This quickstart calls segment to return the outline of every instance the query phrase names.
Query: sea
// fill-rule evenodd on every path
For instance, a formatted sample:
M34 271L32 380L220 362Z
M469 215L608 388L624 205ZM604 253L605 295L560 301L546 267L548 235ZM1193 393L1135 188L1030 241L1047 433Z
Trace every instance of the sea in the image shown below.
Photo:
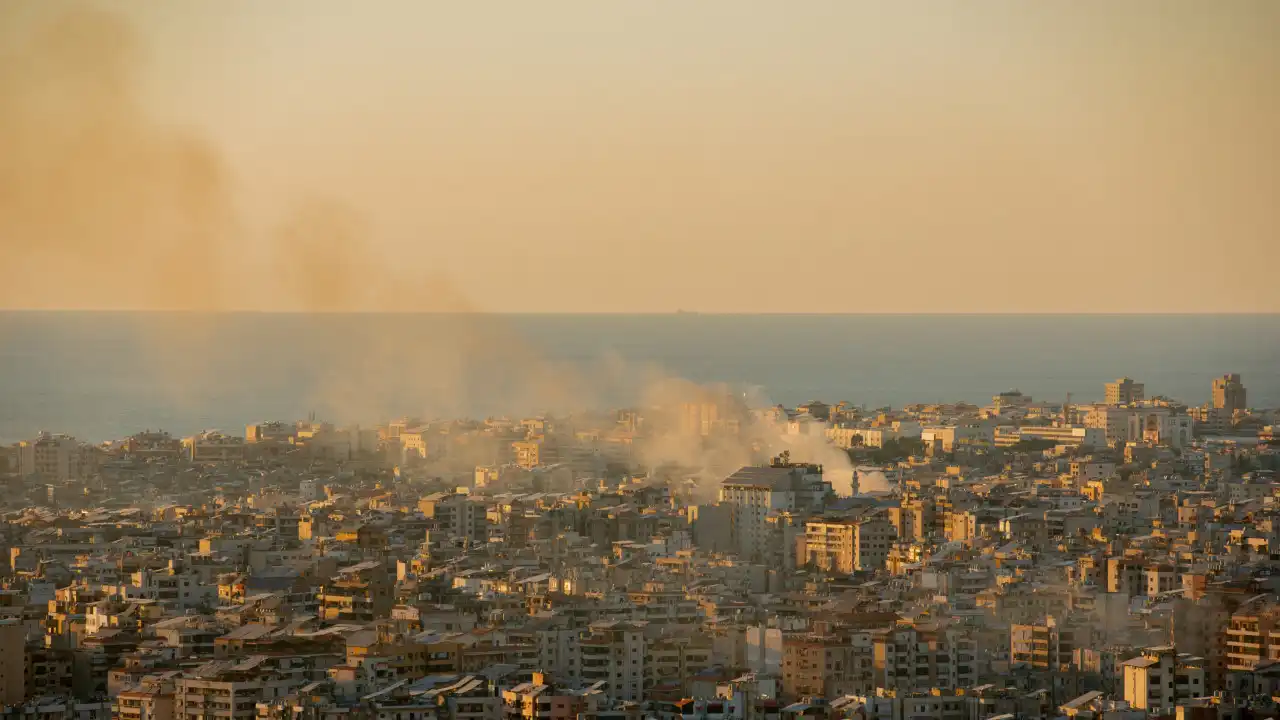
M1084 402L1101 399L1105 382L1125 375L1145 383L1147 396L1164 395L1195 405L1209 401L1214 376L1241 373L1251 407L1280 407L1280 315L729 315L688 313L640 315L484 315L78 312L0 311L0 442L14 442L44 431L68 433L90 442L117 439L144 429L163 429L180 436L215 427L239 435L251 421L315 418L340 422L373 423L404 415L420 417L518 415L565 406L602 409L642 402L655 379L724 385L758 403L850 402L872 408L922 402L985 402L1002 391L1017 389L1039 400Z

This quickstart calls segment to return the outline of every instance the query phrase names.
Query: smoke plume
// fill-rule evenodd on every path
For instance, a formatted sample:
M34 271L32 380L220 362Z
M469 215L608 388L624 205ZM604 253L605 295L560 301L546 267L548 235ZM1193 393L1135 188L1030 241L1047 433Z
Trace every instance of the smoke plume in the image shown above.
M223 298L222 265L236 230L226 171L216 150L196 134L161 125L146 115L138 102L135 77L145 55L130 27L117 16L80 5L58 15L19 22L16 16L37 11L16 2L0 8L0 26L13 22L0 38L0 235L13 269L0 284L0 306L207 309L219 308ZM35 30L24 36L18 30L33 25Z
M372 311L435 314L431 322L376 323L356 317L310 361L316 366L312 404L336 417L370 419L396 410L431 416L457 413L481 400L502 396L520 410L561 411L589 403L586 388L565 370L544 362L498 318L479 314L438 268L400 267L377 251L368 217L348 203L299 187L294 207L282 209L274 231L254 234L236 213L234 184L218 148L194 130L166 126L144 110L137 88L147 52L124 17L86 5L59 3L47 10L7 3L0 10L0 134L0 233L10 270L0 288L0 306L26 307L219 311L257 308L264 298L285 295L293 310L309 312ZM161 323L155 337L146 338L158 378L176 403L193 402L190 388L213 354L256 350L219 346L219 319L201 315ZM462 379L480 369L485 385ZM57 267L57 285L47 283L48 267Z
M644 389L643 402L646 412L646 434L639 450L639 459L648 467L676 466L685 469L699 480L698 490L701 500L714 500L719 481L739 467L767 462L786 451L793 462L823 464L825 479L831 481L835 492L842 496L852 495L853 468L847 454L827 441L823 422L805 423L805 432L793 433L786 422L753 411L743 396L722 385L702 385L681 379L665 377L651 380Z
M858 481L859 493L871 493L873 492L880 493L888 492L893 488L884 472L876 468L859 467L855 470Z
M125 18L85 5L34 6L13 3L0 6L0 235L9 268L0 289L0 306L211 311L258 308L263 298L285 296L292 310L310 313L380 312L391 315L344 315L333 320L336 330L308 359L312 405L328 419L369 422L405 414L429 418L459 417L474 412L563 415L616 402L644 407L646 424L637 455L645 466L679 466L701 477L707 493L724 474L788 450L795 461L823 463L842 495L851 493L852 470L846 455L817 434L791 435L785 426L752 414L740 394L669 377L659 368L632 365L618 357L571 365L549 362L509 320L481 312L448 280L447 268L406 264L384 254L374 239L376 222L353 204L306 187L294 188L296 199L266 231L253 230L236 209L238 189L217 146L192 129L168 126L147 112L139 96L139 75L147 60L147 52ZM244 353L246 372L252 372L254 347L225 347L217 315L180 316L147 341L158 375L175 403L196 405L190 393L204 369L203 360L219 353ZM495 453L479 441L466 457L485 458Z

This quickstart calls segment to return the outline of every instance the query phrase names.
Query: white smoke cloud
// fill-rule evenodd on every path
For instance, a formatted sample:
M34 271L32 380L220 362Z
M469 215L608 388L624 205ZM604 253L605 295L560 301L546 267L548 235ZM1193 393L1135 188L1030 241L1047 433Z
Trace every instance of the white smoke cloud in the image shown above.
M884 472L878 468L870 467L858 467L856 470L858 481L859 492L863 494L875 492L881 493L890 491L893 486Z
M806 423L806 431L798 433L788 432L789 428L773 425L773 430L779 433L779 447L789 451L791 459L796 462L816 463L823 466L824 478L831 483L836 494L841 497L850 497L854 495L854 477L855 471L847 452L831 443L826 434L827 424L818 422Z

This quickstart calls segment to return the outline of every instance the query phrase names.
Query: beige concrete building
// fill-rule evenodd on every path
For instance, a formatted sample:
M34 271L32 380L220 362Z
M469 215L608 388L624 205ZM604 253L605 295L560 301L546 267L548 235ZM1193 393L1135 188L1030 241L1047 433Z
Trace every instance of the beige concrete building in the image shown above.
M211 661L185 677L178 678L175 683L174 720L207 720L212 717L221 720L252 720L257 715L256 704L263 696L263 690L267 683L267 678L253 668L243 668L239 666L251 663L252 657L243 664L232 660L220 661Z
M113 713L118 720L175 720L176 692L176 678L179 674L175 670L146 677L135 687L120 692L114 700Z
M327 622L369 623L387 616L394 604L392 579L380 562L368 561L339 570L338 575L320 588L317 598L320 606L320 617Z
M533 672L531 681L502 691L503 717L507 720L573 720L580 717L588 716L609 703L609 697L598 689L573 690L556 686L543 672Z
M1134 442L1146 442L1174 447L1183 447L1192 443L1195 420L1191 415L1178 413L1166 406L1144 404L1124 407L1101 405L1092 406L1086 413L1084 424L1086 428L1101 430L1105 435L1106 444Z
M1045 427L1041 426L1027 426L1019 428L1004 426L996 429L995 442L996 447L1012 447L1023 441L1048 441L1062 446L1104 448L1107 443L1105 432L1098 428L1074 426Z
M553 443L545 437L536 437L525 440L513 442L511 446L515 464L526 469L532 469L539 466L553 464L559 460L559 455Z
M1172 646L1147 648L1140 656L1121 662L1124 678L1124 699L1135 709L1151 711L1172 711L1181 701L1205 696L1206 676L1203 660L1183 654L1177 654Z
M756 559L765 558L775 546L773 533L769 532L768 516L775 513L820 509L831 492L831 484L823 480L821 466L779 463L769 467L743 467L722 481L719 491L720 504L732 507L731 541L738 554L744 558Z
M1280 660L1280 604L1260 600L1240 607L1232 614L1225 631L1226 645L1226 666L1228 671L1251 671L1263 664Z
M243 438L229 436L215 430L209 430L183 439L183 445L188 454L189 459L195 462L221 462L240 461L244 459L246 451L246 445Z
M801 562L824 571L848 573L884 568L889 548L897 535L892 525L881 516L863 519L813 520L805 523L804 552Z
M19 473L23 476L37 476L46 481L64 482L81 476L81 459L80 446L76 439L67 435L42 433L33 441L22 441L18 446L19 458Z
M1143 383L1139 383L1127 377L1123 377L1105 384L1105 403L1109 405L1127 405L1143 401L1145 397L1145 388Z
M419 508L426 517L435 522L430 532L432 541L439 540L443 542L459 541L468 546L485 543L488 539L488 528L487 509L485 503L473 499L465 494L451 493L435 493L419 500Z
M581 677L585 683L606 682L608 695L614 699L637 701L643 699L644 684L647 677L646 664L647 649L643 622L602 621L590 624L590 635L580 642L581 664Z
M1091 621L1077 622L1066 621L1050 616L1040 623L1030 624L1013 624L1010 629L1010 661L1015 664L1024 664L1036 670L1057 672L1069 670L1075 661L1076 651L1093 647L1095 639Z
M934 621L908 625L900 624L892 629L876 631L872 634L874 679L876 686L899 691L928 691L936 687L968 687L976 685L979 671L977 641L961 630L952 629Z
M1246 389L1243 385L1239 374L1231 373L1214 379L1212 387L1212 399L1213 407L1232 413L1247 409L1247 396Z

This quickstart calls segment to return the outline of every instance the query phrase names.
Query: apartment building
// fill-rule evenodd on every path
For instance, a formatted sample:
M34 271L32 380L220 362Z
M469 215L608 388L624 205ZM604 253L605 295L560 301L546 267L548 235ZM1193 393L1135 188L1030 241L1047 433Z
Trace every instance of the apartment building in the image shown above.
M246 425L245 439L248 444L270 443L278 443L290 446L298 434L298 424L275 421L266 421L259 423Z
M954 451L957 446L994 443L995 439L995 427L986 425L945 425L941 426L922 426L920 437L927 448L948 452Z
M1066 671L1074 665L1077 651L1094 648L1095 634L1092 618L1077 617L1057 618L1049 616L1043 622L1034 624L1013 624L1010 629L1010 661L1015 665L1023 665L1039 671Z
M18 444L18 473L23 476L36 476L47 482L65 482L81 476L81 448L75 438L67 435L59 434L41 433L34 441L25 441Z
M1098 428L1075 426L1025 426L1018 428L1003 426L995 430L994 442L997 447L1012 447L1023 441L1048 441L1059 445L1071 447L1098 448L1104 447L1107 443L1105 432Z
M648 643L646 647L646 676L650 686L675 683L686 695L690 690L689 679L713 665L713 647L710 639L696 636L691 638L669 638Z
M885 566L890 546L896 538L896 530L884 517L876 516L859 519L828 519L812 520L805 523L804 546L802 563L827 572L851 573L858 571L881 569Z
M1236 373L1229 373L1214 379L1212 385L1212 403L1214 408L1223 410L1228 414L1244 410L1248 407L1247 402L1247 392L1242 383L1241 376Z
M847 448L858 447L881 448L887 443L900 437L898 431L891 427L842 427L827 429L826 434L838 447Z
M974 698L946 693L939 689L933 689L928 692L899 692L882 690L872 696L855 696L851 699L864 705L858 715L869 720L970 720L975 717L997 717L993 715L976 712Z
M566 624L556 624L552 621L535 621L508 633L513 642L523 642L536 648L536 667L561 681L575 686L581 683L581 651L580 640L588 631L577 627L570 627Z
M589 624L590 634L580 642L581 664L581 676L584 683L605 682L610 698L635 701L643 699L644 683L648 674L646 668L647 643L644 634L646 622L601 621Z
M113 701L112 715L118 720L175 720L176 696L176 678L181 674L175 670L146 676L136 685L118 693Z
M1082 484L1097 480L1104 480L1114 475L1116 470L1116 462L1101 460L1090 456L1072 461L1069 466L1071 475L1077 482Z
M1226 641L1226 666L1228 671L1251 671L1265 663L1280 661L1280 605L1271 600L1257 599L1244 605L1231 614L1225 633Z
M284 695L294 688L288 681L262 668L260 657L251 656L243 660L217 660L209 662L175 679L174 720L207 720L212 717L221 720L251 720L257 716L256 704L266 697L276 697Z
M179 611L183 611L190 608L209 607L216 605L218 588L216 585L204 584L201 577L196 573L171 560L167 567L159 569L142 569L130 575L130 582L118 587L121 599L145 599L164 603Z
M124 449L131 456L141 458L176 458L182 453L182 444L180 439L174 438L166 431L146 431L136 433L125 440Z
M1123 672L1124 699L1134 708L1154 712L1170 712L1183 700L1204 696L1206 692L1206 676L1204 664L1201 658L1176 653L1172 646L1147 648L1140 656L1124 661L1121 665Z
M1139 383L1128 377L1123 377L1105 384L1105 397L1104 402L1108 405L1127 405L1143 401L1145 397L1145 388L1143 383Z
M598 688L574 689L555 683L544 673L534 672L530 682L522 683L502 692L503 720L573 720L597 712L609 705L609 697Z
M1123 593L1130 596L1144 595L1148 586L1145 563L1141 558L1121 557L1108 557L1106 561L1106 591L1113 593Z
M544 436L536 436L528 439L511 442L511 448L515 464L522 468L529 469L554 464L560 461L560 452L554 441Z
M0 658L0 706L20 704L25 698L26 677L26 657L22 650L25 644L26 629L20 617L0 619Z
M337 575L321 586L317 594L320 616L323 621L334 623L368 623L388 615L394 604L392 581L384 566L376 561L367 561L338 570Z
M953 630L937 622L900 625L891 629L877 631L872 634L874 674L876 686L897 690L926 692L935 687L963 687L977 684L978 672L977 641L959 630Z
M788 698L815 697L836 697L847 694L869 692L875 688L871 632L851 633L842 632L829 635L807 634L790 635L783 639L781 676L783 694Z
M887 509L887 518L892 527L897 538L905 540L924 541L931 537L937 526L937 503L912 495L903 498L899 505Z
M820 509L831 492L831 484L822 480L822 466L788 463L784 457L768 467L743 467L724 480L719 489L719 502L733 508L730 531L732 544L742 558L762 560L772 545L771 540L773 536L768 530L767 516L772 513L808 509L813 510Z
M183 446L192 462L206 462L215 463L240 461L244 460L246 452L246 445L243 438L229 436L215 430L208 430L201 433L183 439Z
M438 540L446 543L456 541L469 546L479 545L488 541L488 528L487 509L485 504L461 493L434 493L420 500L418 506L425 516L432 521L431 536L433 541Z
M1181 413L1165 405L1137 404L1128 406L1094 405L1085 413L1084 427L1102 431L1106 445L1131 442L1146 442L1180 448L1192 443L1195 420L1191 415Z
M1152 597L1163 595L1182 588L1182 579L1177 567L1169 564L1150 564L1145 568L1144 573L1146 584L1146 595Z

